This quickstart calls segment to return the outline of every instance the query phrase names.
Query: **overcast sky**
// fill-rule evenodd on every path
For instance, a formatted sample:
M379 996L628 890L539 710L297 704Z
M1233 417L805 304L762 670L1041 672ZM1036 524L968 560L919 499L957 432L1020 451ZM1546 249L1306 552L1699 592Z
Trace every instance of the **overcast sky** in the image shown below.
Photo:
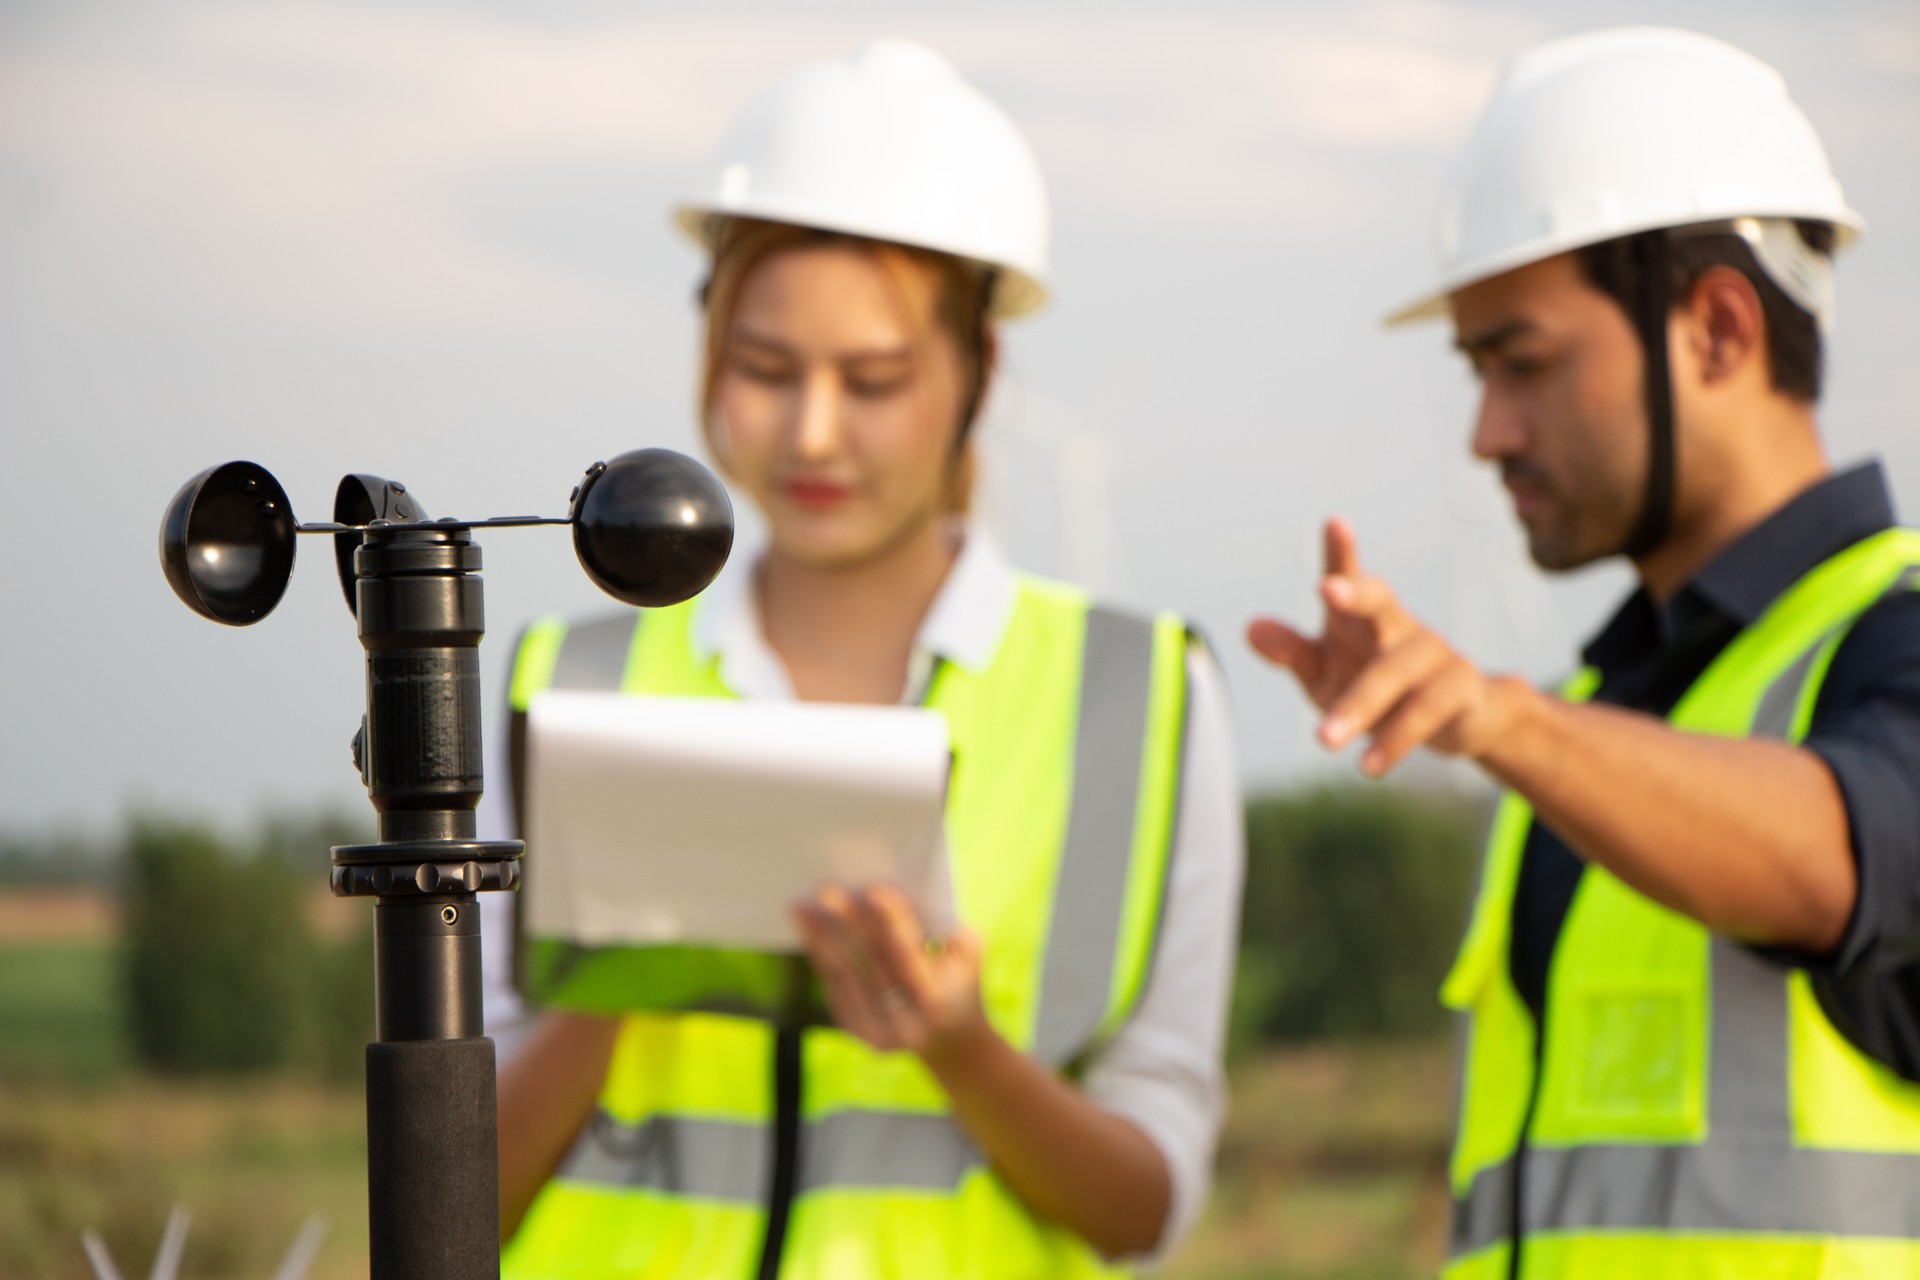
M0 828L107 827L131 804L242 818L269 804L363 803L345 748L360 713L362 660L322 542L306 541L287 601L256 628L216 628L174 602L156 565L157 520L176 486L205 465L246 456L277 472L303 519L325 519L338 476L364 470L403 479L433 515L556 514L587 463L644 443L695 449L690 408L696 255L670 232L665 214L735 105L786 65L893 33L930 42L1007 108L1034 141L1054 197L1054 306L1007 331L1008 375L992 407L986 516L1021 565L1085 580L1124 602L1182 609L1210 632L1228 661L1248 779L1283 780L1326 768L1290 682L1245 658L1239 630L1261 608L1311 617L1319 520L1338 511L1356 520L1365 557L1485 664L1551 678L1625 585L1617 568L1547 582L1526 566L1500 490L1464 453L1473 388L1439 327L1386 335L1378 317L1425 283L1438 174L1508 54L1540 38L1609 22L1662 20L1728 38L1778 66L1819 130L1870 234L1843 262L1825 425L1837 460L1883 455L1908 501L1920 494L1920 369L1912 319L1920 281L1920 8L1898 3L1455 4L1451 3L794 5L182 3L13 0L0 8L0 600ZM533 614L599 607L561 529L487 535L490 713L513 631Z

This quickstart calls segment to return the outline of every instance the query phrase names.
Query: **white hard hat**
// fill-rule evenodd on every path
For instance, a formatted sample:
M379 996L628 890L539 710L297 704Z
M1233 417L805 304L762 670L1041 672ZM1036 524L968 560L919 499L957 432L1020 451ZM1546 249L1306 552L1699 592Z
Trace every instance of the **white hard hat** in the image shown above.
M851 56L805 64L764 89L737 114L716 151L699 192L674 208L676 222L687 234L709 249L722 218L740 216L808 226L940 251L979 263L999 273L988 314L1003 319L1033 311L1043 303L1050 219L1044 183L1034 154L1010 118L939 55L917 43L885 38L870 43Z
M1830 310L1830 288L1817 279L1796 291L1796 282L1825 271L1825 261L1770 262L1793 255L1792 243L1767 228L1768 222L1802 218L1832 224L1842 245L1864 229L1863 219L1847 205L1817 135L1772 67L1706 35L1645 26L1600 31L1547 42L1513 59L1452 168L1439 206L1438 279L1423 296L1388 316L1388 325L1445 313L1447 296L1462 287L1562 252L1648 230L1720 223L1748 238L1768 273L1816 316Z

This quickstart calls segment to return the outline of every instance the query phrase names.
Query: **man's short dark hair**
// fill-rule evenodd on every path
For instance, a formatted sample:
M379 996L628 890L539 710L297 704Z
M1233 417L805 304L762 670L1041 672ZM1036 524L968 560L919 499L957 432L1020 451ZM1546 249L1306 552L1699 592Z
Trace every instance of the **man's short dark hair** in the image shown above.
M1787 296L1758 263L1749 244L1732 231L1720 233L1668 235L1669 296L1679 302L1708 268L1725 265L1741 272L1752 283L1760 299L1766 329L1770 385L1781 394L1806 403L1817 402L1822 387L1823 347L1817 320ZM1631 318L1639 315L1642 286L1641 240L1668 232L1652 231L1587 246L1577 252L1586 281L1615 301ZM1833 226L1818 221L1795 221L1801 238L1815 251L1831 256L1836 239Z

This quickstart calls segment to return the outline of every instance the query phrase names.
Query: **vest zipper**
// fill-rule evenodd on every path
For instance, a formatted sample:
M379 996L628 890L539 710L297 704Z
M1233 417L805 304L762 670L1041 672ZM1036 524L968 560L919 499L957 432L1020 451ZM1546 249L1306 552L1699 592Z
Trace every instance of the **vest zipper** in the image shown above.
M804 1014L809 974L804 959L794 957L790 973L788 1007L776 1030L772 1069L774 1150L771 1182L766 1205L767 1220L756 1280L778 1280L793 1201L796 1194L800 1162Z

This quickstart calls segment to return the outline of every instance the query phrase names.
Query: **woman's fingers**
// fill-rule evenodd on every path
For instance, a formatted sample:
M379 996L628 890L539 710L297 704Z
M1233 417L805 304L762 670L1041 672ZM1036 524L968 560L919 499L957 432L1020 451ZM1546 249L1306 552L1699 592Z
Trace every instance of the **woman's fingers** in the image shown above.
M870 886L857 896L868 942L875 960L875 980L879 985L876 999L906 1044L918 1044L931 1029L941 1002L927 951L926 939L917 914L901 892L888 886Z
M931 989L932 975L928 959L926 938L916 912L901 892L888 886L876 885L864 890L859 898L868 941L873 947L877 969L885 982L903 987L917 1002L929 1002L935 994Z
M930 958L930 965L942 975L946 982L967 984L977 996L984 946L979 935L969 928L960 925L943 943L936 954Z
M795 906L794 916L805 941L810 962L819 978L836 1024L880 1049L895 1047L889 1022L877 1008L867 975L873 967L862 960L843 912L852 910L850 900L843 891L835 891L839 901L831 901L825 890L812 901Z
M901 891L889 885L874 884L861 891L857 900L871 939L878 944L877 950L903 963L918 964L925 956L927 939L916 910Z
M810 904L815 922L834 945L856 977L863 977L871 967L871 960L865 947L859 906L850 892L837 885L828 885L818 891Z
M917 911L900 889L875 884L852 894L838 886L822 890L812 901L794 905L795 918L837 1024L878 1050L916 1052L931 1062L936 1054L947 1058L994 1035L980 998L981 940L968 929L958 928L939 945L930 945Z
M793 910L837 1024L879 1049L923 1052L985 1027L978 989L981 944L976 936L962 928L937 949L930 946L917 911L901 891L890 885L871 885L854 893L832 885Z

